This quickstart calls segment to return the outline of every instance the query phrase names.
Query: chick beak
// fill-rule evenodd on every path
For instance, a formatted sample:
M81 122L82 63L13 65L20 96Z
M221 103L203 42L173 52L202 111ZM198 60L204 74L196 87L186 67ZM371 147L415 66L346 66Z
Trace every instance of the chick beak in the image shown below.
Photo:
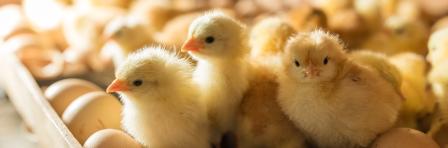
M204 44L198 40L194 38L191 38L187 40L183 45L181 50L182 52L193 51L198 51L202 48L204 48Z
M118 79L115 79L108 87L106 90L107 93L119 92L120 91L125 91L129 90L129 88L126 83L125 83L122 81Z
M311 78L318 77L320 74L319 68L318 70L314 65L311 65L309 66L305 69L305 74Z

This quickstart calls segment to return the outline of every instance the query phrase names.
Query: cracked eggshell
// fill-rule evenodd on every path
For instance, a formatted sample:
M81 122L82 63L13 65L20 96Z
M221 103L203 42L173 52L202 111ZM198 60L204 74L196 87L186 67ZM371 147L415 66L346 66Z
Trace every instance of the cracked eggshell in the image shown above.
M108 128L113 129L121 129L121 114L122 106L120 102L113 96L104 92L91 92L81 96L71 103L63 114L62 119L77 140L82 144L86 141L88 137L97 131Z

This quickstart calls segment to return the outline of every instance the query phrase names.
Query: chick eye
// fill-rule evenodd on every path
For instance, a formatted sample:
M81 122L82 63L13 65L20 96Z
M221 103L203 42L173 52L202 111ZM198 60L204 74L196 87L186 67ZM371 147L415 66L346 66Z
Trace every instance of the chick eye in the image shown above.
M294 60L294 63L296 67L299 67L300 65L300 63L296 60Z
M328 64L329 61L328 56L324 58L323 63L324 65Z
M134 86L141 86L143 83L143 81L139 79L135 80L132 82Z
M213 43L215 39L213 38L215 37L209 36L205 38L205 42L209 44Z

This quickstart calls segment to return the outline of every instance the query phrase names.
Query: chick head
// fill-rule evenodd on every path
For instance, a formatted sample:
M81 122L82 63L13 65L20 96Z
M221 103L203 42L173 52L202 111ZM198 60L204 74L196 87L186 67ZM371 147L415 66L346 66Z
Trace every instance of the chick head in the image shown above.
M250 45L252 49L251 54L254 56L266 54L267 55L274 54L282 52L282 51L287 40L291 35L295 33L295 30L286 22L279 18L272 17L263 20L258 23L252 28L249 41Z
M396 44L403 45L399 47L412 48L410 49L405 49L407 50L411 50L415 48L416 49L418 53L422 54L426 51L425 47L429 32L429 30L425 24L420 20L414 20L406 19L405 17L397 16L392 16L386 20L385 25L384 31L386 34L391 36L392 42L395 42Z
M105 29L105 37L107 40L111 40L117 43L125 48L139 48L138 46L145 44L145 42L152 41L151 33L151 29L147 28L143 25L139 24L133 20L126 18L118 18L109 24L108 24ZM136 49L128 49L131 50L138 50Z
M246 31L246 27L231 17L227 16L223 13L215 11L215 12L208 13L194 20L190 26L187 39L184 43L182 47L182 51L184 52L188 51L190 55L194 58L207 59L212 59L233 58L240 57L248 53L249 51L247 43Z
M190 87L192 86L184 87L192 83L192 65L185 59L180 59L175 55L161 48L147 48L129 55L127 59L123 63L115 72L116 79L108 86L107 91L109 93L116 92L122 95L128 96L136 99L132 101L142 101L135 98L154 98L155 95L158 98L169 98L166 96Z
M428 52L427 59L431 64L436 65L448 59L448 28L443 28L445 29L441 29L431 34L428 44L429 54Z
M285 48L285 52L283 56L283 69L285 73L293 79L299 82L304 83L327 82L332 80L337 77L339 71L343 66L346 59L344 48L338 37L334 36L321 30L317 30L309 33L302 33L298 34L289 40Z

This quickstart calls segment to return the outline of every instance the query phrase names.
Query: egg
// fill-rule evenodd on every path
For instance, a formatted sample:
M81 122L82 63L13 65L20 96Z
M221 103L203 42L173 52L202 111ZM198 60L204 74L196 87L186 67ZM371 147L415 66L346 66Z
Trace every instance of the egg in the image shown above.
M75 100L67 107L66 111L62 114L62 119L77 140L82 144L86 141L89 136L98 130L110 128L115 129L120 129L121 125L121 114L122 106L120 102L113 96L104 92L91 92L81 96Z
M68 107L70 103L80 96L86 93L94 91L102 91L102 89L94 84L90 82L84 80L78 79L65 79L56 82L51 85L45 90L44 95L48 100L58 115L61 116L66 108Z
M140 144L135 140L127 134L122 131L114 129L104 129L99 131L98 131L91 135L86 141L83 146L86 148L125 148L123 147L130 148L140 148L143 146Z
M423 133L419 131L413 129L407 128L394 128L396 129L392 129L385 133L381 135L373 142L372 147L373 148L437 148L439 147L434 140L433 141L430 137Z

